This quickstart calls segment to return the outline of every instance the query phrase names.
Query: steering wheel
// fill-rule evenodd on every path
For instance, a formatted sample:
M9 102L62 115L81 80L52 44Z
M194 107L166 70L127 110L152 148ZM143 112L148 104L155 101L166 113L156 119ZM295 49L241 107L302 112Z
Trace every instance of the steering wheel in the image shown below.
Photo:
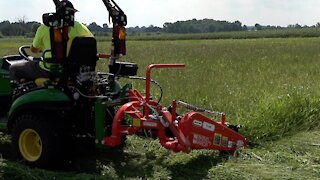
M26 52L25 49L31 49L31 46L29 45L24 45L20 47L19 50L19 55L23 57L25 59L29 61L32 61L32 58L31 60L29 56Z

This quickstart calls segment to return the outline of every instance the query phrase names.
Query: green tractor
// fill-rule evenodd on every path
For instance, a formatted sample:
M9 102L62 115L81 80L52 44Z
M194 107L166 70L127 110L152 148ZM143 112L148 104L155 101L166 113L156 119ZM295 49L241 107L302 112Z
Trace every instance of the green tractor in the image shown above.
M20 61L27 61L19 56L15 55L13 56L7 56L0 59L0 105L1 109L0 116L0 129L5 130L12 135L12 142L14 153L24 159L31 164L41 167L46 167L63 157L64 152L68 149L68 145L76 138L83 137L91 138L93 141L102 139L111 133L111 127L114 115L116 114L115 107L128 102L128 91L131 87L130 83L122 87L109 73L98 73L91 70L95 67L81 64L78 75L74 77L69 77L68 81L55 78L50 79L40 78L34 81L15 84L10 83L9 74L9 66ZM118 72L118 76L127 75L135 75L137 68L136 64L128 63L121 63L122 68L127 70ZM73 45L77 42L84 42L89 44L89 46L81 46L88 50L92 44L87 42L96 42L93 38L89 37L75 38ZM84 53L96 55L96 52L89 52L82 49ZM92 61L96 61L93 55ZM78 66L73 63L73 67Z
M46 61L46 58L36 58L32 57L27 53L30 46L23 46L19 48L19 55L14 55L6 56L0 59L0 129L6 131L12 135L12 145L14 153L19 159L23 159L30 164L40 167L47 167L63 159L69 144L77 138L82 137L91 138L93 142L95 141L99 142L105 137L111 134L111 127L113 118L115 114L115 107L128 102L128 91L131 87L130 83L122 87L116 80L120 76L135 76L138 68L136 64L116 61L121 54L125 54L124 49L124 39L119 39L119 33L123 33L126 22L126 17L116 4L112 5L110 1L104 1L109 11L118 15L112 17L115 23L117 20L114 30L113 47L112 56L100 54L101 57L110 57L110 73L101 73L95 71L97 62L99 58L97 51L97 44L95 38L91 37L78 37L73 40L68 57L64 56L57 66L52 66L52 77L48 78L39 78L34 81L14 83L10 82L10 74L9 69L12 64L24 61ZM62 21L63 23L58 26L51 26L50 30L57 31L63 35L65 27L68 27L67 19L63 14L53 13L49 14L44 14L44 19L48 21ZM59 1L53 1L57 6L61 6ZM51 37L51 41L55 42L54 37ZM55 47L56 52L63 49L59 49ZM51 22L43 22L47 25ZM97 142L97 146L102 145Z
M119 62L120 57L126 54L125 39L125 27L127 23L126 15L113 0L103 0L113 24L111 55L97 54L97 41L92 37L78 37L73 40L68 56L66 56L66 44L68 40L68 34L66 30L70 24L70 18L65 8L58 10L64 6L59 0L53 0L57 8L57 13L44 14L44 24L50 27L51 35L51 46L52 58L57 65L51 65L53 75L49 78L39 78L33 81L15 82L10 81L9 70L11 65L20 61L42 60L46 64L47 58L35 58L26 53L29 46L23 46L19 48L19 55L7 56L0 59L0 130L6 131L12 135L12 145L15 156L33 166L42 167L52 166L64 160L72 143L80 139L88 139L98 148L111 147L122 147L127 135L138 134L144 134L150 137L159 139L159 143L165 148L177 152L189 152L194 149L209 149L232 153L247 146L248 142L243 136L238 133L239 126L231 125L226 122L224 113L200 108L182 101L174 100L170 106L164 107L160 105L160 100L151 99L150 86L151 82L160 85L150 78L152 69L161 68L177 68L184 67L184 64L153 64L148 66L146 70L146 77L136 77L138 67L135 63ZM144 80L146 84L144 95L137 90L132 89L132 84L121 86L117 80L121 77ZM109 59L109 73L104 73L95 71L98 59ZM176 111L178 105L193 111L180 115ZM205 117L204 113L212 115L216 118L221 116L221 121L217 122L212 118Z

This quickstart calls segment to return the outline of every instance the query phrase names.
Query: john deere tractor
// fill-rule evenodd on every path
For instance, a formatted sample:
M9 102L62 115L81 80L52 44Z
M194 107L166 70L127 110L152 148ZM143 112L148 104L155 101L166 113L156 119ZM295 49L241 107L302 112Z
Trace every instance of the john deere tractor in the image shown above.
M67 54L68 28L72 23L70 14L64 6L63 1L54 0L57 12L43 15L44 24L50 27L51 50L46 50L41 58L34 58L27 53L29 46L23 46L19 48L19 55L13 55L2 57L0 61L0 129L11 134L13 151L16 156L31 165L41 167L51 166L64 159L69 145L77 139L82 138L90 138L97 148L112 147L122 147L127 135L143 133L147 132L159 140L160 144L167 149L177 152L189 152L193 149L211 149L223 152L233 152L247 146L247 140L238 133L238 126L232 126L225 122L225 113L208 110L180 101L173 100L171 106L163 107L158 102L150 97L150 83L155 82L151 78L151 69L162 68L175 68L184 67L184 64L154 64L147 67L146 72L146 77L136 77L138 66L133 63L119 61L121 56L126 55L125 37L125 27L127 23L127 16L113 0L103 0L113 24L111 55L99 54L97 50L97 43L94 37L78 37L73 40L68 56ZM21 61L42 61L56 64L50 66L52 73L48 79L40 77L33 81L11 82L9 74L10 65ZM145 95L137 90L133 90L131 84L120 85L116 79L123 77L134 79L143 79L146 83ZM98 59L109 60L109 72L105 73L95 71ZM182 106L193 111L181 116L175 111L178 105ZM221 122L217 122L203 115L205 113L221 118ZM50 51L53 58L47 59L44 55Z
M73 40L68 57L65 55L61 57L57 55L66 50L63 47L58 45L66 43L68 39L54 39L60 36L64 38L67 33L67 28L71 23L67 13L60 13L64 7L60 1L54 1L57 8L57 12L43 15L44 23L50 27L50 31L56 35L51 37L51 39L55 46L51 50L57 66L52 66L51 72L53 72L51 78L44 78L40 77L34 81L14 83L10 80L9 72L9 68L12 64L24 61L43 61L46 63L46 58L36 58L32 57L27 53L30 46L23 46L19 48L19 55L14 55L6 56L0 59L0 128L12 134L12 143L14 152L17 156L31 164L42 167L48 166L62 158L66 150L67 146L73 138L82 137L89 137L102 138L111 134L111 125L115 112L115 107L123 104L128 101L128 91L131 86L129 84L122 87L115 79L120 76L135 76L138 68L136 64L123 62L115 62L121 54L125 54L124 43L124 37L119 38L119 33L124 33L123 27L126 23L126 16L117 6L108 1L104 1L109 11L116 16L111 15L115 24L113 38L113 47L112 56L110 56L110 73L102 73L96 72L96 64L99 58L97 51L97 44L95 38L91 37L78 37ZM99 55L103 57L109 57L109 55Z

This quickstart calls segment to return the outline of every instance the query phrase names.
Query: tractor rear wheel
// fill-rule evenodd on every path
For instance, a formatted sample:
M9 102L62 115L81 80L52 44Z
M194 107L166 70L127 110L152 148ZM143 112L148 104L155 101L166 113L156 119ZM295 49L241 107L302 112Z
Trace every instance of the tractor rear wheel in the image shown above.
M16 123L12 131L12 146L16 157L25 161L28 165L44 168L54 167L56 163L61 162L59 161L64 159L62 157L63 144L62 129L64 128L59 127L59 119L54 122L46 116L36 113L28 114L22 115L18 118Z

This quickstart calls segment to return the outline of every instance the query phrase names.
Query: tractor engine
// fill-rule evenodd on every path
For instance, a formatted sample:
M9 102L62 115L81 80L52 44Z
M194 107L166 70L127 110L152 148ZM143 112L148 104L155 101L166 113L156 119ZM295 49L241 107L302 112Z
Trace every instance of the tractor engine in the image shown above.
M131 77L136 75L137 74L138 66L137 64L128 62L117 62L112 65L109 65L109 72L111 73L100 73L93 70L92 71L92 67L83 65L79 68L79 72L76 76L75 81L76 79L77 88L87 95L92 96L108 96L112 99L118 94L120 93L116 87L117 83L116 79L120 78L121 77Z

